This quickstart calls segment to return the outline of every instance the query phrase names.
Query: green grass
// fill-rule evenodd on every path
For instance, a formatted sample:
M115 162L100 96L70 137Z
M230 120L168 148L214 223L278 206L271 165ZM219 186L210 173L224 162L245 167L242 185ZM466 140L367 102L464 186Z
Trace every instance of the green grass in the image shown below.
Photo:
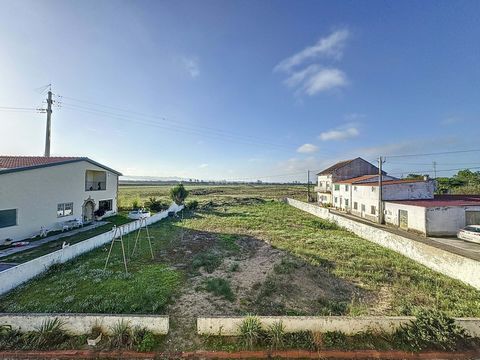
M210 278L205 280L205 290L209 292L214 294L215 296L219 296L225 298L226 300L233 301L235 300L235 296L228 281L222 278Z
M216 233L225 252L235 252L238 238L250 237L266 241L273 246L290 254L272 273L277 276L285 276L295 268L296 261L305 261L326 273L329 279L326 290L335 292L336 284L345 284L359 291L352 294L349 302L340 297L322 304L325 313L353 315L375 314L380 315L413 315L420 309L439 309L451 316L480 316L480 292L462 283L435 272L405 257L360 238L345 230L285 204L267 200L286 194L282 188L241 186L237 193L234 186L196 188L200 205L199 210L185 217L183 222L164 220L151 227L155 253L166 248L180 235L182 226L192 231ZM74 312L164 313L170 300L182 286L186 272L175 270L149 258L147 246L143 246L140 252L129 264L129 276L124 275L118 243L113 254L113 262L105 275L102 270L106 256L106 247L92 251L64 265L56 267L49 272L0 298L0 311ZM222 255L214 252L204 252L197 255L187 267L214 271L223 261ZM146 196L161 196L155 192L168 190L168 187L121 187L120 196L125 199L138 192ZM277 282L273 281L262 290L267 294ZM133 235L126 240L131 252L133 245Z

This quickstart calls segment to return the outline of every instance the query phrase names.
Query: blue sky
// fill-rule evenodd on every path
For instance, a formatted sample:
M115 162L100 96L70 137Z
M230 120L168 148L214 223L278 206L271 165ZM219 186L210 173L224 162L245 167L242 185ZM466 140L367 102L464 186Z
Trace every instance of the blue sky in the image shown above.
M386 169L399 176L415 170L432 171L431 161L437 161L439 170L480 165L479 153L388 159L389 155L478 148L480 131L480 1L62 1L3 1L0 16L0 106L37 107L44 97L37 89L50 82L62 107L53 109L52 154L57 155L77 155L88 156L122 171L125 175L176 176L209 179L241 179L290 180L303 179L306 169L318 170L338 160L359 156L371 161L379 155L387 156ZM39 155L43 154L45 115L28 112L0 111L0 154Z

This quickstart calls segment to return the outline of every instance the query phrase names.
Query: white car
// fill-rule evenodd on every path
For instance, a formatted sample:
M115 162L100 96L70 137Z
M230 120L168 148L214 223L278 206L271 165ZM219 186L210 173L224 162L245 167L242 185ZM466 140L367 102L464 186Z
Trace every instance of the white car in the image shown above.
M480 244L480 225L469 225L464 228L459 230L457 234L457 237L466 241L478 243Z

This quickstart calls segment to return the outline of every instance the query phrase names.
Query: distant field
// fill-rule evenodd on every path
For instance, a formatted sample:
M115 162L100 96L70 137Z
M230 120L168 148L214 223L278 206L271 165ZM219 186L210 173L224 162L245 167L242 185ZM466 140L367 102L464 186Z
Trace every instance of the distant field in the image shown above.
M238 198L260 198L266 200L276 200L284 197L288 197L305 201L307 196L307 190L305 185L190 185L186 184L185 187L191 192L187 200L196 200L201 203L235 197ZM132 207L132 203L136 200L141 206L151 197L155 197L165 202L170 202L169 192L173 185L120 185L119 190L119 207L123 209L128 209Z

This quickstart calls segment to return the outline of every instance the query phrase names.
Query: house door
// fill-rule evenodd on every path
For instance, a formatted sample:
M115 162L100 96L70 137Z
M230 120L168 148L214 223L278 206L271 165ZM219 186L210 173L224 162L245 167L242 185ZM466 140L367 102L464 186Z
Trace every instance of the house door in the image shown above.
M465 213L466 223L465 225L480 225L480 211L466 211Z
M399 224L400 228L404 229L408 229L408 211L404 210L399 210Z
M83 221L85 222L89 222L93 221L94 215L94 202L92 201L87 201L84 203L83 210Z

